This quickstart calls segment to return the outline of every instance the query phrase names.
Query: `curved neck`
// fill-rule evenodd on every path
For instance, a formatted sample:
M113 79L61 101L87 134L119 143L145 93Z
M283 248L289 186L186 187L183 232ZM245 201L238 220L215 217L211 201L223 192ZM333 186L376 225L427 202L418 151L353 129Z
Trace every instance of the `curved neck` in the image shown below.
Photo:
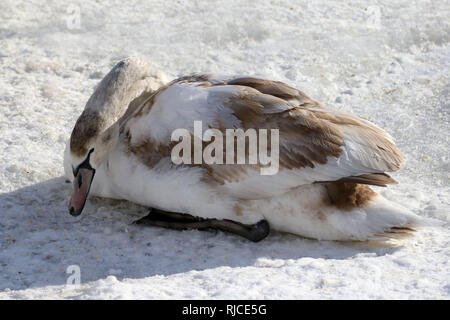
M83 113L96 113L101 120L96 123L101 127L97 132L102 132L107 129L117 121L126 111L131 101L134 99L146 89L146 78L151 77L149 65L143 60L134 58L121 61L113 67L113 68L102 80L88 101Z
M81 155L85 154L92 143L103 134L106 134L108 129L115 125L118 121L126 112L131 102L137 97L144 94L150 94L156 90L159 86L163 85L165 80L163 75L159 72L152 69L146 61L140 58L132 57L119 62L113 68L102 80L86 104L84 111L78 119L72 132L70 146L71 151L77 155Z

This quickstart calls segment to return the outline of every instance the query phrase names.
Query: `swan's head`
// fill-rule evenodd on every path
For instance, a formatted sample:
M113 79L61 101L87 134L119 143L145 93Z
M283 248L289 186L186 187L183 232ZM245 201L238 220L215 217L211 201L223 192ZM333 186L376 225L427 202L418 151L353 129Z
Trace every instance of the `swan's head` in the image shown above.
M119 135L118 125L113 125L104 132L98 133L98 122L93 119L89 122L83 114L77 122L73 131L67 147L65 159L66 175L70 177L73 182L73 192L69 204L69 213L74 216L78 216L82 212L95 176L96 171L102 164L107 156L115 146Z
M65 154L65 168L66 174L73 182L73 191L69 205L69 213L76 216L82 212L97 170L114 148L118 140L121 123L150 95L161 86L168 82L164 74L147 63L142 57L131 57L117 63L107 75L101 81L87 103L83 112L77 121L71 135Z

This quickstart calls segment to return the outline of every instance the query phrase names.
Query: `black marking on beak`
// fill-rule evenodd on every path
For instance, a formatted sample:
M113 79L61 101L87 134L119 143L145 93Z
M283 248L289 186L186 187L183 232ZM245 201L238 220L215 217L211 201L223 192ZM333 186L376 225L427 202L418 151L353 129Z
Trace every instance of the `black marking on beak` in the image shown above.
M82 182L82 175L79 175L78 178L78 187L81 188Z
M80 168L86 168L92 170L93 170L92 166L90 164L90 157L91 153L95 150L94 149L93 147L89 152L85 160L79 165L78 165L76 169L75 170L72 165L72 168L72 169L74 177L76 177ZM81 185L80 181L79 184L80 185Z

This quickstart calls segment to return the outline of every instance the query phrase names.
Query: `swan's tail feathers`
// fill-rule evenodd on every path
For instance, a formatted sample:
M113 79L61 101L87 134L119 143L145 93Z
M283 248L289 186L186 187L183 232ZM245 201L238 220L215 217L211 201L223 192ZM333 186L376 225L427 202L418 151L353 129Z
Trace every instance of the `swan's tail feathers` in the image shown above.
M364 206L347 211L341 210L336 214L331 217L333 226L342 234L348 235L350 240L369 241L367 240L384 241L404 238L412 235L421 227L426 225L425 220L403 207L386 199L380 195L377 194L368 202Z
M424 226L424 220L407 209L397 204L386 199L378 194L364 210L367 216L368 231L367 236L367 240L377 240L381 241L402 239L413 235L420 227Z
M392 227L379 234L375 234L371 237L368 239L371 240L381 241L388 240L397 240L413 236L417 229L415 229L411 227Z

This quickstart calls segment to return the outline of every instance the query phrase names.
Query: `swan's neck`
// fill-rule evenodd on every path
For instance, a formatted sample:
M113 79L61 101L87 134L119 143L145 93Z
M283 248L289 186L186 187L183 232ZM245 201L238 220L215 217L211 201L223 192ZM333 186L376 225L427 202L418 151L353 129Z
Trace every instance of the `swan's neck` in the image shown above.
M100 83L95 91L88 101L83 113L90 113L97 114L100 119L98 123L101 127L99 132L103 132L116 122L126 111L131 101L143 91L144 81L148 75L148 66L145 62L127 59L118 63L104 78Z
M102 80L88 101L83 112L77 121L71 136L70 148L72 152L77 155L85 154L90 145L102 135L106 133L108 129L112 128L125 113L131 101L144 92L154 90L155 80L154 82L155 75L146 61L139 58L129 58L118 63L113 68ZM149 81L153 76L153 82Z

